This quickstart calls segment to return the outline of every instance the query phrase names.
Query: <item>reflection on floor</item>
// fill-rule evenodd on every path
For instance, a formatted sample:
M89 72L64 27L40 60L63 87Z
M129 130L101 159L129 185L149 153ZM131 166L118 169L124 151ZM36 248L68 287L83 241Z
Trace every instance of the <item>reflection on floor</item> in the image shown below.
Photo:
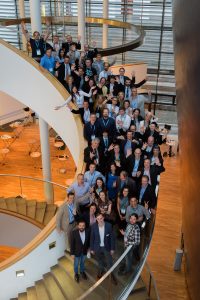
M155 228L150 253L148 259L149 264L155 278L160 298L162 300L170 299L171 300L184 300L188 299L185 284L185 280L183 268L182 268L181 272L177 272L173 271L173 267L175 255L175 250L180 247L181 225L181 199L180 190L181 186L180 179L180 157L167 157L165 161L166 172L162 174L159 193L157 215Z

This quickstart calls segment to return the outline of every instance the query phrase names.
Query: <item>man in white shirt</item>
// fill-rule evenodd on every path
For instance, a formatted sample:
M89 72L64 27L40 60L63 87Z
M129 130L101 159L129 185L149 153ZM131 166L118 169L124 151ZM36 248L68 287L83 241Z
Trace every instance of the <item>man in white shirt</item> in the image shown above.
M110 64L108 62L104 62L104 70L100 72L99 77L99 82L101 79L102 78L104 77L107 81L109 75L110 77L112 74L112 72L108 69L110 68Z
M140 113L143 118L145 117L145 113L144 104L147 103L151 103L152 99L151 98L151 93L150 89L148 92L148 96L145 96L141 94L138 95L137 90L138 89L134 87L131 89L130 104L131 108L134 109L138 108L140 109Z
M84 181L88 183L89 183L90 187L93 187L95 185L96 181L97 178L99 177L103 179L103 180L105 184L105 177L100 172L96 170L96 165L93 163L92 162L89 166L89 170L85 172L84 177Z
M112 257L114 253L115 247L115 240L113 232L112 226L109 222L104 222L104 217L100 212L96 217L97 223L93 224L91 228L91 232L90 247L91 254L96 255L96 258L98 262L98 273L97 278L100 279L103 275L105 271L105 269L106 265L109 269L112 267L113 261ZM117 284L116 277L112 274L111 273L111 277L114 284ZM104 258L106 260L106 264L104 260Z
M131 117L129 115L125 114L125 110L122 106L119 110L119 114L116 118L116 127L118 132L122 135L124 135L129 128L131 123Z

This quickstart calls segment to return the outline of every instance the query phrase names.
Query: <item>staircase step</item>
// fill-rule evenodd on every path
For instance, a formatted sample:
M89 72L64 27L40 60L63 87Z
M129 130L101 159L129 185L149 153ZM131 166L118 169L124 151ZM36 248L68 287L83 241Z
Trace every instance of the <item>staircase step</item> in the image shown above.
M50 300L49 295L48 297L48 293L44 284L44 281L42 280L38 280L40 281L35 282L36 291L38 300Z
M74 277L73 266L73 262L72 260L67 258L68 257L63 257L58 260L59 264L62 268L66 270L67 273L70 273L70 276L73 281L73 285L74 283ZM90 271L88 272L86 271L88 278L88 280L87 281L80 278L79 286L82 288L82 293L86 292L86 291L96 283L96 277L91 276ZM88 300L93 299L97 300L106 299L106 293L103 287L100 285L97 289L97 290L92 293L90 297L89 295L87 298Z
M43 223L44 218L47 204L46 202L37 202L36 207L36 211L35 220L41 223Z
M57 207L55 204L47 204L44 218L43 224L46 225L48 224L50 220L54 217L55 213L56 213Z
M7 209L7 206L5 198L0 198L0 209Z
M66 298L63 294L56 282L54 278L51 273L48 273L43 276L44 280L44 282L45 286L48 291L51 298L51 300L66 300Z
M22 198L17 198L15 199L17 207L17 212L22 215L26 216L26 199Z
M41 300L39 299L38 299L36 291L36 288L34 287L31 287L27 288L27 299L30 300Z
M15 198L9 197L11 198L6 198L5 201L6 199L7 209L7 210L15 212L17 212L17 207L16 203Z
M21 293L19 294L18 295L18 300L27 300L28 298L27 297L27 293Z
M36 207L36 205L37 201L35 200L27 200L26 205L27 206L26 209L27 213L27 217L29 217L33 219L35 219Z

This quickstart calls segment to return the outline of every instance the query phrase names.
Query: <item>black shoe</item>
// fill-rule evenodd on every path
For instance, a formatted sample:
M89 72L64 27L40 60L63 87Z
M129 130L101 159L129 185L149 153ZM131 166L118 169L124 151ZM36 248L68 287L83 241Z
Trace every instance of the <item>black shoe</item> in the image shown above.
M111 276L111 280L114 285L117 285L118 283L116 278L112 273Z
M79 275L77 274L75 274L74 278L77 283L79 283Z
M81 275L84 280L87 280L88 278L85 272L81 272Z

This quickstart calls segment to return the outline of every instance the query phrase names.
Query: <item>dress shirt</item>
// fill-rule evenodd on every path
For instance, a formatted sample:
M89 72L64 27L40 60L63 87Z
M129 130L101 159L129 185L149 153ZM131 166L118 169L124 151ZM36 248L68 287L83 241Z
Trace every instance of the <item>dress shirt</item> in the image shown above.
M101 226L97 226L99 227L100 241L100 247L104 247L104 241L105 229L105 225Z
M69 64L64 64L65 68L65 80L67 76L71 75L71 71L70 66Z
M74 216L73 212L74 208L74 203L69 204L67 205L68 207L69 219L69 223L73 223L74 221Z
M100 172L95 170L92 174L90 171L86 171L84 175L84 179L86 183L87 182L90 186L91 187L95 185L96 181L97 178L100 177L103 179L103 180L105 184L105 178Z
M131 91L130 86L125 86L125 100L129 100L129 99L131 95Z
M150 172L150 168L149 170L145 170L144 168L144 172L143 175L147 175L149 179L149 184L151 184L151 179Z
M138 159L137 161L135 158L135 162L133 168L132 176L136 177L135 176L137 175L133 173L136 173L138 170L140 160Z
M85 108L84 110L84 114L83 118L85 122L86 123L90 121L90 111L88 107L87 111Z
M123 115L119 115L116 117L116 126L117 130L122 129L125 131L127 131L129 129L131 122L131 117L129 115L125 114L122 116ZM119 121L121 121L123 123L122 126L118 124L117 123Z
M52 56L49 57L45 54L41 59L40 65L51 73L54 74L55 60L56 59Z
M132 141L131 140L127 140L127 141L124 148L124 155L126 156L127 155L127 151L128 149L132 149Z
M89 183L85 182L84 181L83 185L78 185L78 183L76 182L74 183L69 187L67 191L68 193L73 191L75 192L75 196L78 197L80 197L84 195L89 191L90 187Z
M79 234L83 245L85 242L85 229L83 232L79 231Z
M141 200L146 190L147 186L145 187L141 187L140 192L139 199L139 203L141 203Z
M138 203L136 207L131 207L130 204L127 208L126 213L126 221L129 222L129 219L132 214L135 213L139 216L137 217L140 217L144 215L145 215L145 216L148 220L150 217L150 215L148 209L147 209L143 206L139 204Z

